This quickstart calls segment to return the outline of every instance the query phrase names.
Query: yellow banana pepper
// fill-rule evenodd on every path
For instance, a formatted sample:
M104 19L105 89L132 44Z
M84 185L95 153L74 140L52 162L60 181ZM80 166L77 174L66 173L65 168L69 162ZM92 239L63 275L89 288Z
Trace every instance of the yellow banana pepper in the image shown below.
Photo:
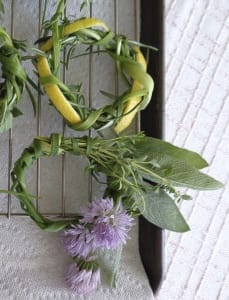
M53 104L66 120L71 124L75 124L81 122L81 119L79 115L73 108L61 91L57 84L51 84L49 83L44 85L44 89L49 98ZM92 18L85 19L79 20L64 26L63 31L63 35L66 36L83 29L94 26L100 26L107 30L109 29L104 22L98 19ZM45 57L38 56L37 61L37 68L40 79L41 78L52 75L52 73L49 66L48 61ZM44 52L50 51L53 45L53 40L51 36L40 48Z
M131 97L127 102L124 109L123 113L124 115L122 116L117 124L114 129L117 134L119 134L120 133L130 125L133 119L138 111L138 106L137 106L140 102L142 97L141 96L137 96L135 97ZM144 71L146 71L147 65L144 57L141 51L140 51L139 47L135 46L134 49L136 52L136 61L142 66ZM142 89L144 87L138 81L134 80L133 83L132 87L131 92L135 92Z

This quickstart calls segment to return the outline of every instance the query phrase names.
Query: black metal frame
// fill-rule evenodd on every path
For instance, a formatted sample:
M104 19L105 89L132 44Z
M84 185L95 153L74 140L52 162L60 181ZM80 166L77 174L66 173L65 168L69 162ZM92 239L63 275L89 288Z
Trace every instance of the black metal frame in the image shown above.
M163 56L164 47L163 43L164 35L164 0L155 0L151 1L145 0L141 0L141 42L152 45L158 48L159 52L151 52L148 67L148 71L152 76L155 82L155 86L152 99L146 110L141 113L141 130L145 132L146 135L161 138L163 137L163 112L164 86L163 81L164 77L163 70ZM142 261L151 286L155 294L157 292L161 282L163 274L163 252L164 248L163 243L163 231L150 223L141 216L139 219L139 249Z

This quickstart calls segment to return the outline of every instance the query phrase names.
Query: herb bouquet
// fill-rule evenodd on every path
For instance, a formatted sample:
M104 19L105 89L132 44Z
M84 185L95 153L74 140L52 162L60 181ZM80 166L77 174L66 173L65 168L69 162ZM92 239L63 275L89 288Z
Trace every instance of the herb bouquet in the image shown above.
M61 231L64 249L72 258L72 263L66 273L65 279L69 287L79 294L86 294L96 289L100 282L100 275L103 265L101 261L104 252L113 251L116 264L110 275L111 285L115 285L115 277L122 247L128 239L128 232L134 224L134 219L141 214L150 222L162 228L179 232L189 231L189 227L179 210L177 202L191 198L187 195L182 193L176 188L183 187L201 190L221 189L221 183L200 171L209 164L198 154L155 138L147 137L142 133L131 135L120 135L131 123L138 111L144 109L149 103L153 89L153 80L147 72L147 63L140 49L146 46L115 33L101 20L93 18L82 18L69 21L64 14L66 2L61 0L57 3L56 12L51 19L45 21L45 11L43 19L43 35L39 41L39 48L33 49L32 61L43 90L47 95L53 106L65 120L67 125L76 131L85 131L92 128L98 133L95 138L88 135L77 137L66 137L55 133L48 137L37 136L17 160L12 171L12 186L10 191L1 191L14 194L19 200L22 208L42 230L54 232ZM100 184L104 184L104 197L90 202L83 207L75 217L55 220L42 215L37 209L26 182L26 172L38 158L62 155L67 152L75 156L84 156L88 163L87 170ZM127 88L121 95L113 95L103 92L103 94L111 99L112 103L97 109L86 106L80 85L69 86L61 80L60 71L61 58L64 51L67 65L79 56L95 53L108 56L115 62L118 75ZM14 74L17 85L6 83L0 98L0 108L12 102L10 97L15 90L15 101L20 97L27 80L25 73L20 64L20 55L15 51L17 65L9 71ZM113 128L115 137L107 139L103 138L103 130L108 127ZM4 47L14 47L7 34L1 34L6 40ZM3 56L6 48L0 47L0 61L4 64ZM86 46L85 53L78 53L78 45ZM88 1L83 1L82 8L86 6ZM105 182L100 183L101 175Z

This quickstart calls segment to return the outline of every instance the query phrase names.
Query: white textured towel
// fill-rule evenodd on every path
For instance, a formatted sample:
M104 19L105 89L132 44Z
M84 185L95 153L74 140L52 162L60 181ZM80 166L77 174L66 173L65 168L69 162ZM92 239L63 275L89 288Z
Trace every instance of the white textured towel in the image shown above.
M181 208L191 227L191 232L183 234L168 233L166 240L166 254L165 277L160 291L157 300L229 300L229 294L229 221L228 217L229 207L228 194L229 158L229 100L228 96L229 84L229 53L228 49L229 29L228 17L229 13L229 1L199 0L172 0L166 2L166 119L166 139L178 145L195 150L202 154L210 164L207 172L225 183L225 189L213 192L193 192L193 201L182 203Z
M70 258L64 253L59 235L42 231L27 217L14 217L10 220L0 217L0 237L1 235L0 250L1 255L0 264L0 300L39 300L43 299L52 300L52 299L63 300L81 299L90 300L114 300L118 299L125 300L139 299L148 300L152 300L153 296L140 261L137 244L137 234L136 230L132 232L132 239L128 241L123 253L119 273L117 280L117 288L112 289L107 285L101 286L96 292L89 296L81 297L75 295L66 285L63 279L65 270L71 262Z

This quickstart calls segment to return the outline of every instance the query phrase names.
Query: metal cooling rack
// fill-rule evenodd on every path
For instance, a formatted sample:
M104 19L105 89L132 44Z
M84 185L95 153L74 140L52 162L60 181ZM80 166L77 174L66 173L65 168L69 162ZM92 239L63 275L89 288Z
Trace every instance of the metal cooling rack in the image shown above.
M120 33L121 30L129 36L124 30L132 19L132 39L140 40L140 28L142 42L151 44L163 50L163 5L163 0L156 0L152 1L142 0L105 0L113 15L113 24L109 24L114 31ZM163 272L163 235L161 230L147 222L144 218L140 218L139 229L139 248L142 260L151 285L154 291L157 291ZM134 125L134 131L138 131L141 127L148 135L162 138L163 80L163 51L158 54L149 61L149 71L153 76L156 88L154 92L152 101L147 110L142 113L142 119L140 127L140 116ZM58 216L67 217L77 212L67 208L67 184L68 158L64 154L59 162L60 172L58 182L58 186L60 193L58 209L41 210L45 216ZM7 178L6 186L2 188L11 188L11 172L15 158L15 152L18 148L14 141L17 134L17 122L15 127L4 136L4 140L8 146L8 154L0 154L0 164L7 164L7 171L1 170ZM20 24L16 23L16 16L18 19L18 4L25 8L34 1L26 0L4 0L7 18L8 16L6 29L16 38L18 38L15 32ZM41 160L39 159L31 176L33 177L34 192L36 196L36 206L39 210L41 206L41 197L43 192L41 178L42 180L43 168ZM43 133L43 123L42 119L44 111L44 107L48 101L43 99L42 95L37 94L37 112L35 124L33 122L34 135L48 135ZM5 200L0 194L0 206L6 199L7 203L0 211L0 215L10 217L26 215L19 209L12 209L17 200L9 194ZM87 91L88 99L88 105L93 106L93 86L95 79L93 54L90 54L88 60L88 67L86 71L88 75L88 87ZM41 24L42 11L44 0L38 0L36 13L37 23L36 33L33 40L37 40L39 36ZM95 189L91 176L88 176L83 188L87 190L87 199L92 199ZM89 13L90 16L97 15L95 12L95 6L97 10L103 11L103 0L95 0L95 5L90 6ZM69 130L61 120L60 116L53 117L54 121L59 120L58 130L64 135L69 135ZM114 77L113 81L114 91L117 95L121 88L113 65ZM64 81L67 80L67 73L64 67L62 71ZM120 20L124 20L127 16L126 26L120 25ZM75 0L70 2L78 5L81 1ZM26 141L23 148L31 142L31 140ZM19 19L23 23L23 16ZM87 134L91 135L90 130ZM132 11L128 11L131 7Z
M66 157L64 154L61 159L61 193L61 208L59 212L54 211L42 212L48 216L69 216L72 214L66 212L66 161ZM11 171L14 163L13 154L16 146L13 143L14 134L14 129L10 129L8 135L8 153L7 188L10 189L11 185ZM16 6L18 4L18 0L11 0L4 3L8 8L8 13L10 16L10 30L11 36L18 38L15 35L15 26L20 26L20 24L15 24ZM134 5L130 6L135 9L131 13L134 20L134 35L132 38L139 40L140 14L139 10L140 6L139 0L134 0ZM88 100L89 106L93 105L92 87L94 79L93 78L93 61L92 54L89 55L88 72ZM38 209L40 205L39 200L41 197L41 162L39 158L36 167L36 174L35 179L36 205ZM115 32L119 32L119 18L123 16L120 10L120 0L110 0L113 6L113 17L114 21L113 28ZM43 103L40 94L37 94L37 104L36 127L36 131L33 135L42 135L41 122L42 107ZM1 210L0 215L5 215L9 218L12 216L25 216L23 212L12 211L12 204L13 202L11 194L7 195L7 211L3 212ZM37 36L34 37L34 41L38 39L41 26L42 11L44 0L38 0L38 9L37 16L38 20ZM89 174L87 183L88 197L91 200L93 196L93 184L91 176ZM118 94L119 88L120 90L117 74L114 77L115 94ZM94 14L93 4L90 5L89 14L91 18ZM61 130L62 134L66 135L66 127L63 122ZM63 66L63 81L66 81L66 70ZM102 2L98 0L100 7L102 9ZM77 0L70 2L80 3L81 1ZM132 4L133 0L126 0ZM26 7L26 1L23 1ZM92 135L89 130L89 135ZM135 126L137 130L138 125Z

